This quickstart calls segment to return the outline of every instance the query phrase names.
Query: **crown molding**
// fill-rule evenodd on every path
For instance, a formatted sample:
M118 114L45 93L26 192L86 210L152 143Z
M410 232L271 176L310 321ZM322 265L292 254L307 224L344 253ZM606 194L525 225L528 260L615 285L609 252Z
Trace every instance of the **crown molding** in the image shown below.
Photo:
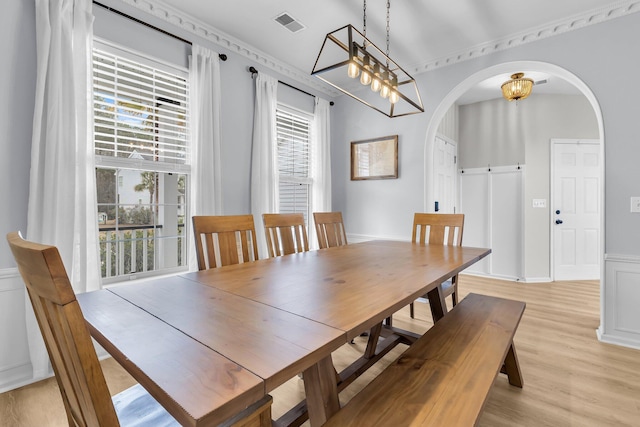
M222 31L168 5L161 0L119 0L119 1L165 21L195 35L255 62L260 66L266 67L331 97L339 97L342 93L314 78L307 73L272 57L250 45L227 34ZM415 75L508 49L617 18L640 11L640 0L624 0L612 4L604 8L599 8L561 20L492 41L480 44L468 49L427 62L405 68Z
M168 5L160 0L118 0L121 2L136 8L144 12L169 23L197 36L207 40L232 52L255 62L257 66L264 66L333 98L342 94L328 85L323 84L320 80L303 71L276 59L250 45L239 40L227 34L222 31Z
M634 13L640 11L640 0L626 0L613 3L605 8L597 8L569 18L550 23L540 27L531 29L500 39L480 44L468 49L443 57L407 68L414 74L418 74L479 57L525 44L582 28Z

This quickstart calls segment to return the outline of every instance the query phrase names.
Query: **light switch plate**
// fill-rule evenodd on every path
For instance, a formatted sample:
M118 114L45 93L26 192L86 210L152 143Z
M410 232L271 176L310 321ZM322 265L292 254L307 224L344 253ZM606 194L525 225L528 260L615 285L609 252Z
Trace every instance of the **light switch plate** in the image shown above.
M533 199L532 207L535 208L545 208L546 206L546 199Z
M630 212L633 213L640 213L640 197L631 197L630 200Z

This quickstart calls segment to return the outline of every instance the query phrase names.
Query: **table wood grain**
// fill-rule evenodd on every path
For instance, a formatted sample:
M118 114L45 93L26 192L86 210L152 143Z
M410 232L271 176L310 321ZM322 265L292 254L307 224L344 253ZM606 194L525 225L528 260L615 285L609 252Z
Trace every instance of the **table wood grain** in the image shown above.
M339 409L335 372L331 359L331 353L360 333L376 325L417 298L429 292L433 304L446 311L439 284L491 253L488 249L413 244L409 242L375 241L290 255L177 276L118 286L78 296L92 335L110 353L162 404L183 424L197 426L214 425L237 413L298 373L303 371L309 416L312 426L319 426Z
M490 249L452 246L428 245L391 241L373 241L273 258L257 262L186 274L182 277L302 316L344 331L350 340L435 288L441 283L489 254Z
M217 352L264 379L267 393L330 354L347 341L343 331L328 326L291 313L179 277L171 278L129 286L113 287L109 290Z
M182 424L187 426L216 425L239 412L265 395L264 380L230 359L199 343L171 326L107 290L76 295L93 337L161 404Z

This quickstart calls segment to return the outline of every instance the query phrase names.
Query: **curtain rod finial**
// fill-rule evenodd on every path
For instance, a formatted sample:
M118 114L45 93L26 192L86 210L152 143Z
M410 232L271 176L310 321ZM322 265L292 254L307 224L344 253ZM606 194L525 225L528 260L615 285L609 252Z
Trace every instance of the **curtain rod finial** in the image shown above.
M258 73L257 69L252 66L250 66L248 70L252 75Z
M228 58L226 54L219 54L219 58L223 61L226 61Z

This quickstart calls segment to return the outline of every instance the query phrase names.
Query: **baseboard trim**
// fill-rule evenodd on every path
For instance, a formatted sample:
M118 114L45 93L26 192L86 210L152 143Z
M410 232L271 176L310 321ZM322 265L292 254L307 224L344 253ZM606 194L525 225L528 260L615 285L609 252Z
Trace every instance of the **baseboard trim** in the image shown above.
M20 278L19 272L17 268L6 268L4 269L0 269L0 292L13 291L18 290L24 288Z
M621 337L603 333L601 325L596 331L596 336L600 342L608 344L621 346L633 349L640 350L640 341L633 340L622 338Z
M0 372L0 393L2 393L21 387L31 384L42 379L32 379L32 368L30 362L9 367L3 368Z
M407 241L411 241L405 237L389 236L379 236L373 235L357 234L347 233L346 235L348 243L360 243L368 241L379 240Z

